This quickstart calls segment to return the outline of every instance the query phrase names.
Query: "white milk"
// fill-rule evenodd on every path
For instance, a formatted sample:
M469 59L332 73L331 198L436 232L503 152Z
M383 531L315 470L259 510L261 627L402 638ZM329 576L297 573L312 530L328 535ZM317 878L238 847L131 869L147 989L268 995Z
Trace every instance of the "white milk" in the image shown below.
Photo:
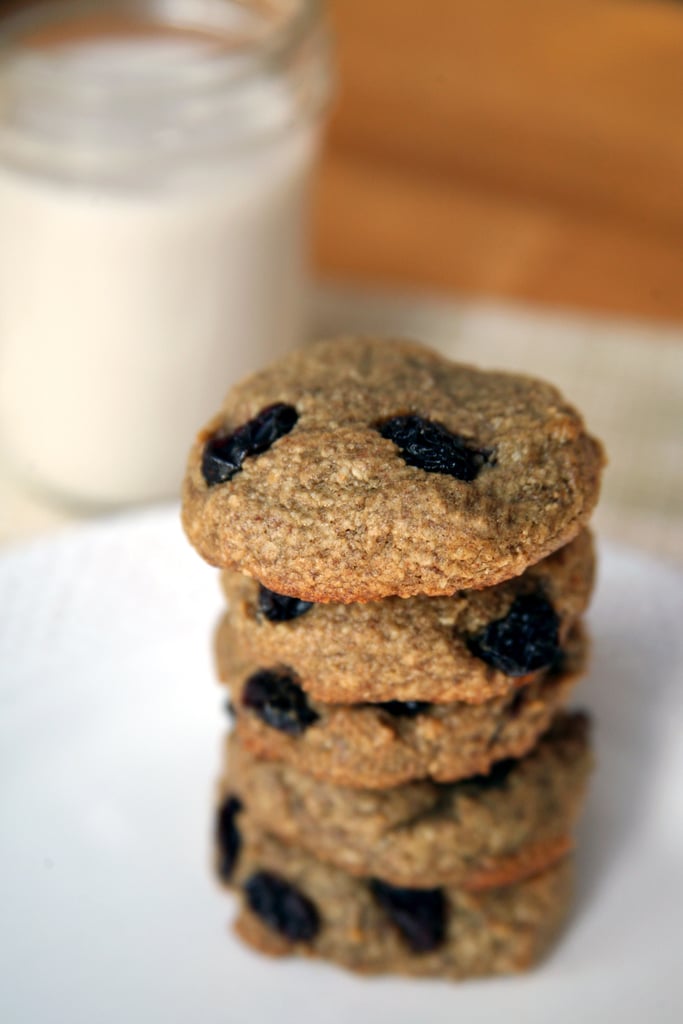
M0 440L9 459L22 473L55 492L84 502L117 504L178 494L188 448L199 426L216 410L230 383L303 340L306 309L306 199L317 134L313 119L291 117L282 83L263 80L252 84L225 113L225 123L202 123L191 145L207 158L167 168L160 185L155 168L140 160L121 183L87 185L87 173L72 179L0 165ZM151 79L166 65L172 75L179 42L151 38L75 47L58 53L75 80L82 74L84 84L125 73ZM58 143L71 140L73 121L59 119L59 96L40 110L25 112L24 119L52 132ZM287 123L286 130L261 132L258 145L228 144L240 130L235 115L258 125ZM103 142L110 147L121 127L115 118L96 123ZM144 126L148 114L143 104L129 114ZM222 152L221 127L227 132Z

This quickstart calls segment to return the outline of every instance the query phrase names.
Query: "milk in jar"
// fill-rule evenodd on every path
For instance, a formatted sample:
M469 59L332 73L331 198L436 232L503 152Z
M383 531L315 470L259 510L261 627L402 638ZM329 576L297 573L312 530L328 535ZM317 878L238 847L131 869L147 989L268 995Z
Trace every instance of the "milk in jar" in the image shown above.
M305 338L308 291L306 258L308 195L327 83L325 42L314 3L275 4L281 19L268 22L268 6L219 0L198 5L180 0L170 21L159 20L158 4L135 4L135 18L112 12L107 19L100 3L64 5L62 21L46 6L44 23L18 21L0 72L0 444L7 460L23 476L58 495L89 504L116 505L177 495L190 440L232 383Z

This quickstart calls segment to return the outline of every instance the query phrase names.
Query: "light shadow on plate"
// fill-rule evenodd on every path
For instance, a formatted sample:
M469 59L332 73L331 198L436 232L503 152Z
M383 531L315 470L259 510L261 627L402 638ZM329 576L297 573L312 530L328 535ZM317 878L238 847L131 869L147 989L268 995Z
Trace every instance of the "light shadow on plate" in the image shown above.
M683 643L675 605L683 594L682 580L662 567L660 580L657 565L637 556L619 557L609 552L602 564L601 580L590 620L593 648L591 672L579 692L579 703L590 711L594 724L594 746L597 765L590 788L588 802L577 834L577 914L597 897L604 878L636 835L657 782L663 727L668 709L675 698L677 668L683 661ZM665 642L668 657L662 653Z

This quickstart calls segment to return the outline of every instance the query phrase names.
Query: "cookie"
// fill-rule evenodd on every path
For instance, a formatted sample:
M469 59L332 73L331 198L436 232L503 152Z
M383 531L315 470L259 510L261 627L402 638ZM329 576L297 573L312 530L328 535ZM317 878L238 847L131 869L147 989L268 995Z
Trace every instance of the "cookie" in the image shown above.
M531 968L550 947L567 915L571 899L572 865L568 857L546 872L518 884L476 893L452 887L407 889L395 887L381 879L358 879L268 835L255 833L242 813L239 826L245 828L244 844L235 863L232 884L240 894L240 913L235 927L239 935L257 950L274 955L298 954L319 957L363 973L390 973L458 979L516 972Z
M437 781L451 781L488 772L492 764L504 758L524 756L548 728L557 710L566 704L585 666L587 643L583 632L577 628L568 639L563 666L546 674L543 679L518 686L505 695L480 704L457 702L445 705L392 701L384 704L332 705L314 701L288 677L262 671L256 663L235 661L234 674L223 676L229 687L239 738L247 749L262 758L285 762L317 779L345 786L376 789L399 785L411 780L431 778Z
M489 774L450 785L419 781L387 790L361 791L320 782L290 766L259 760L247 752L234 735L228 741L223 775L218 792L221 811L235 796L260 828L322 860L360 877L379 877L395 886L426 887L449 885L467 889L483 889L516 883L546 869L566 855L572 845L571 834L583 801L591 764L587 719L583 714L560 715L532 753L521 759L498 762Z
M584 531L574 540L518 577L483 591L462 591L445 598L390 598L377 602L350 604L312 604L274 594L250 579L232 572L221 574L230 609L218 643L218 658L228 662L220 671L228 675L232 649L237 648L262 665L279 664L295 666L299 684L317 700L334 703L379 702L383 701L480 702L509 693L516 682L549 667L555 660L572 624L585 612L593 588L595 561L591 533Z
M553 386L525 376L482 371L451 362L416 343L344 338L303 348L232 389L222 408L199 435L190 455L183 493L183 523L191 543L209 563L254 577L274 592L308 601L345 603L420 595L446 596L460 589L489 587L517 575L579 534L597 501L603 458L601 446L587 434L581 418Z

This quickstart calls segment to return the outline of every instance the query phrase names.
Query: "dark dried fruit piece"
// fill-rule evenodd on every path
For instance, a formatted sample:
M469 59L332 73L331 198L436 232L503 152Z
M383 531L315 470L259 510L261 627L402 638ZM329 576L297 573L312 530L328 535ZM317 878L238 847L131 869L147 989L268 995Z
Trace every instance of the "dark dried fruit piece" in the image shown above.
M254 711L260 719L273 728L293 736L300 735L318 719L319 715L310 708L303 690L293 676L284 670L279 669L267 670L263 669L250 676L245 685L242 696L242 702L244 706Z
M393 417L378 427L379 433L385 438L394 442L401 451L401 456L407 464L431 473L437 473L450 475L461 481L471 482L475 479L483 466L491 460L491 451L475 448L460 436L453 434L441 424L415 415Z
M277 875L264 871L259 871L252 875L244 886L248 905L253 912L271 928L293 942L310 942L315 938L320 926L319 916L315 905L295 887Z
M217 861L217 869L221 878L228 882L231 878L238 858L242 843L241 836L236 824L237 815L243 810L243 804L237 797L229 796L220 807L217 814L215 825L215 836L218 856Z
M389 701L378 704L377 706L391 715L395 717L400 717L411 718L415 717L430 707L429 702L413 701L404 702L398 701Z
M476 635L467 640L468 648L473 654L511 677L519 677L553 664L559 656L559 617L550 603L544 596L531 594L517 597L505 617L490 623Z
M381 880L373 879L370 883L371 890L375 898L394 924L411 950L416 953L426 953L439 947L445 938L446 902L442 889L411 889L394 887Z
M279 622L290 621L303 615L313 607L313 603L276 593L261 585L259 590L258 607L261 614L270 622Z
M202 473L207 486L214 486L231 480L241 469L246 457L261 454L269 449L277 440L290 432L298 420L297 410L293 406L282 403L278 403L264 409L254 418L229 435L217 434L208 440L205 446L202 459Z

